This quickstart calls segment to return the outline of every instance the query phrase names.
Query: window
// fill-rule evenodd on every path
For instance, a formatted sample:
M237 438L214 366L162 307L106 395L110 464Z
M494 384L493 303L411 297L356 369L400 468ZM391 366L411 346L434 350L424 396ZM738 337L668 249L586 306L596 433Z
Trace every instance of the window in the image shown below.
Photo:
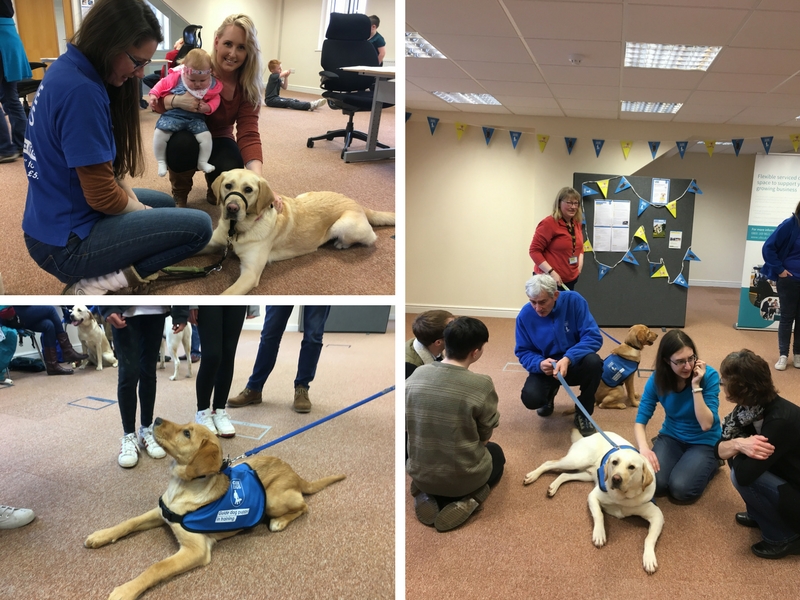
M352 14L350 13L357 13L366 14L367 6L367 0L323 0L323 13L320 25L319 45L320 49L325 38L325 34L327 30L330 18L329 16L332 12Z
M164 14L149 2L145 2L151 8L161 27L163 40L158 46L156 50L172 50L172 43L170 40L170 18Z

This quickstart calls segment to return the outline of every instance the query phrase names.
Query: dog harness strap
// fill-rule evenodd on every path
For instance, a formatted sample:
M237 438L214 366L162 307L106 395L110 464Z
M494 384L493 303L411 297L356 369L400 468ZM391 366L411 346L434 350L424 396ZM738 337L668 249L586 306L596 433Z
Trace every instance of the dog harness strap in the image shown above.
M607 492L605 481L605 466L610 456L617 451L621 449L630 449L636 451L638 454L638 450L634 447L629 445L621 445L621 446L612 448L604 455L598 468L598 485L601 491Z
M616 387L631 375L638 369L638 363L632 360L614 354L610 354L604 361L601 379L608 387L612 388Z
M163 501L163 497L159 497L159 506L162 512L162 517L168 521L174 523L181 524L183 517L175 513L168 508Z

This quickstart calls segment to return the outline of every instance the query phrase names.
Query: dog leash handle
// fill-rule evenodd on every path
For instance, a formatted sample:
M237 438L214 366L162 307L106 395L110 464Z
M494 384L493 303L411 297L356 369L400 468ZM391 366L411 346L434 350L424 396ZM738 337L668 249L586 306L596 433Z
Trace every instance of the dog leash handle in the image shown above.
M618 444L612 441L594 420L577 398L574 393L568 385L560 372L558 372L557 377L563 387L576 406L586 417L609 444L615 448L618 448Z

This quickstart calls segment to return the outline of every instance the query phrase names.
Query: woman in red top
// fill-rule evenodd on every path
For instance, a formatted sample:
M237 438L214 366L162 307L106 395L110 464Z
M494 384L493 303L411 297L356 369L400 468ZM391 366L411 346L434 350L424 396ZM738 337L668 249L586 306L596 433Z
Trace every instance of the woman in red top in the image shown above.
M565 187L558 191L554 204L552 215L545 218L538 224L528 252L534 262L534 274L544 273L552 275L559 287L566 286L569 290L573 290L583 267L583 251L582 212L579 193L571 187Z

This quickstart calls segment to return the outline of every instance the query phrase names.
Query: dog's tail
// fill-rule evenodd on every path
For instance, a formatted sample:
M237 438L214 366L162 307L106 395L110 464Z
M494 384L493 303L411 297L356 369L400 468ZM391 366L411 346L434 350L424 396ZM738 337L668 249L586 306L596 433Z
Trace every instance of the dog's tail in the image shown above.
M303 494L314 494L318 492L333 483L347 478L345 475L334 475L315 480L316 481L309 482L301 478L301 490Z
M367 208L363 209L371 226L391 226L395 225L395 213L391 212L375 211Z

